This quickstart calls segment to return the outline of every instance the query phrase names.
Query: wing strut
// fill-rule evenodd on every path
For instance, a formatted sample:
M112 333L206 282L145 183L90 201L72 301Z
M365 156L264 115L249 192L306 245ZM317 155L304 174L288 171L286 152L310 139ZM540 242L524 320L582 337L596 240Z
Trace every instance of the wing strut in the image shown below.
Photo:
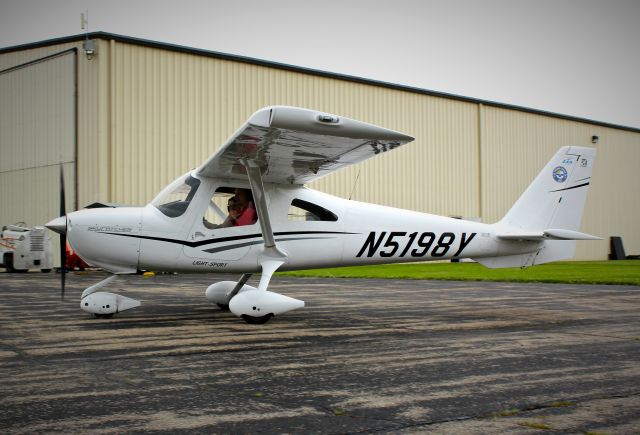
M268 211L261 170L258 164L252 160L243 159L242 162L246 170L251 188L264 242L263 252L259 256L258 260L262 269L262 273L259 285L257 290L266 290L273 273L283 264L287 261L287 254L280 250L276 243L273 232Z

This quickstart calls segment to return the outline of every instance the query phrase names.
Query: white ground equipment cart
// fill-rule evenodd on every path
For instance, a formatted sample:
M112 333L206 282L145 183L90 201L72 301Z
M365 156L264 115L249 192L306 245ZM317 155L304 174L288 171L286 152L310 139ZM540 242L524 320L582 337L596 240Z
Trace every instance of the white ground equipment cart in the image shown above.
M8 272L25 272L31 269L39 269L43 272L50 272L53 266L51 239L45 227L36 226L32 228L28 228L24 223L19 223L15 225L9 225L3 226L0 235L0 267L6 268Z

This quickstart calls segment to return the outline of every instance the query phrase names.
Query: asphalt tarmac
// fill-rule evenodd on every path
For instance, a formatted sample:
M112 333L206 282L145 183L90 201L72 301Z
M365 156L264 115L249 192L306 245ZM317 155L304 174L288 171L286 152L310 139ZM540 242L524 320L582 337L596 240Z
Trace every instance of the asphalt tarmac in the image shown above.
M142 306L109 319L95 319L78 309L81 290L105 277L101 273L67 276L66 300L59 300L58 274L0 274L0 433L326 433L427 433L494 434L581 433L640 434L640 287L389 280L274 278L270 289L308 302L306 308L277 317L265 325L250 325L208 303L203 294L209 283L231 277L211 275L160 275L148 278L133 276L118 280L111 289L144 302Z

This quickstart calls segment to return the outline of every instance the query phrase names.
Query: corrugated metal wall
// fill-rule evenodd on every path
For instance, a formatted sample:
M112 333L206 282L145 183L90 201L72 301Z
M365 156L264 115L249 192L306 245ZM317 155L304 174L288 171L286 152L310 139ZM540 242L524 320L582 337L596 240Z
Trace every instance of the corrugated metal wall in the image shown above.
M30 226L42 225L58 214L60 205L58 192L59 166L63 162L67 184L67 207L72 210L75 200L75 52L68 51L61 55L0 73L0 171L0 225L11 224L21 221Z
M77 75L73 68L61 73L56 71L56 64L48 61L37 64L44 79L23 75L28 69L17 70L15 79L24 82L26 87L35 86L34 81L42 83L50 77L62 74L69 83L75 83L76 90L71 91L76 103L78 126L77 136L78 148L76 157L78 173L77 182L77 192L73 191L70 200L76 198L78 207L82 207L97 199L108 200L109 166L107 151L109 140L109 101L108 97L109 83L109 73L108 42L100 40L98 44L98 55L90 60L84 55L81 42L67 43L0 54L0 71L48 57L69 50L76 50L65 55L68 59L77 56ZM50 90L46 93L31 93L29 97L36 106L40 105L39 98L50 101L48 95L55 90ZM68 184L68 189L75 189L76 180L75 175ZM59 88L60 92L65 91L65 87L59 87L54 84L50 88ZM28 89L20 94L28 95ZM75 200L69 206L75 207ZM51 126L53 130L59 127Z
M108 56L101 60L98 56L90 60L83 54L81 42L74 42L11 52L0 55L0 71L47 58L57 53L66 52L62 58L57 57L0 75L0 80L8 86L0 91L0 106L4 107L0 119L3 125L0 132L2 153L1 164L18 165L13 173L2 178L0 185L0 199L3 205L0 209L0 224L12 223L17 220L24 221L31 225L44 224L57 215L59 210L58 177L58 165L61 156L64 162L66 185L67 210L74 210L76 206L82 207L98 199L108 200L109 161L107 156L109 111L107 94L108 88ZM4 139L13 135L25 134L24 140L37 136L39 145L34 156L38 165L44 165L40 173L33 175L27 167L20 167L18 161L6 156L18 151L26 155L31 152L28 147L23 150L11 139ZM57 237L53 237L55 264L59 263ZM21 100L18 111L11 99ZM77 128L70 120L74 113L77 118ZM78 153L73 148L77 133ZM99 45L108 46L108 42L99 40ZM18 204L18 207L4 207L5 204ZM33 126L25 130L27 122L31 122ZM42 84L46 84L46 89L42 89Z
M412 134L418 139L409 146L320 180L312 186L347 198L353 191L353 199L438 213L474 216L478 214L477 187L477 110L475 105L438 98L428 98L416 94L277 69L121 43L110 45L114 86L111 190L113 200L141 204L148 202L158 190L178 175L201 164L256 110L265 106L279 104L307 107L355 118Z
M199 165L211 155L257 108L279 104L307 107L370 122L416 136L416 141L407 146L319 180L312 187L343 197L438 214L477 217L486 222L498 221L559 146L567 145L590 146L591 135L599 135L598 158L582 230L603 236L622 235L628 252L640 252L640 236L634 221L640 208L638 179L631 176L640 152L640 134L576 121L360 83L260 65L100 38L96 57L88 59L82 54L81 43L63 44L0 55L0 69L71 47L78 47L78 202L80 207L96 200L144 205L173 178ZM608 241L579 243L577 259L605 259L608 252Z
M604 237L602 241L579 242L575 259L606 259L609 251L609 236L622 236L628 253L640 253L640 234L635 223L640 213L640 178L634 175L634 166L640 159L640 134L573 121L498 108L483 106L481 119L483 136L481 154L482 211L483 222L495 222L502 217L559 147L572 145L596 147L598 153L582 224L582 231ZM592 144L591 139L594 135L599 137L598 144Z
M583 258L605 258L609 250L609 236L622 236L627 254L640 254L640 233L637 222L640 216L640 177L637 172L636 167L640 161L640 134L611 128L594 129L599 137L597 146L598 154L591 187L583 221L583 229L587 232L600 235L607 239L590 245L586 242L579 242L579 255Z

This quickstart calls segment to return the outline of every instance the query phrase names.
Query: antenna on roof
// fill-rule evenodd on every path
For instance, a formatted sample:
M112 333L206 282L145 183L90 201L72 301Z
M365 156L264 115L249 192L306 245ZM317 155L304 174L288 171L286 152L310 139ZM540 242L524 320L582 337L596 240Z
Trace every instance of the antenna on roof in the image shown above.
M94 57L96 49L95 41L89 39L89 14L88 9L83 13L81 13L81 29L85 31L85 40L83 43L83 48L88 60L90 60Z
M88 17L89 19L88 9L83 13L81 13L81 28L82 30L86 30L87 36L88 34Z

